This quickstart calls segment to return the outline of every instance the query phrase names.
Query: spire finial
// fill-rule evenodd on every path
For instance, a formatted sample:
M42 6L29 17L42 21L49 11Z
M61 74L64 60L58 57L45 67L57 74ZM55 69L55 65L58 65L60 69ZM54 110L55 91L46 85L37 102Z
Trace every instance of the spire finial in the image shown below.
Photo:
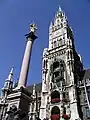
M8 80L11 80L12 79L14 67L12 67L10 72L8 76Z
M33 89L35 89L36 85L35 83L33 86Z
M34 83L33 88L33 94L35 97L36 86Z
M59 4L59 9L57 10L62 11L61 7L60 6Z
M13 74L14 68L15 67L12 67L10 73L11 74Z
M51 20L50 26L52 29L53 24Z

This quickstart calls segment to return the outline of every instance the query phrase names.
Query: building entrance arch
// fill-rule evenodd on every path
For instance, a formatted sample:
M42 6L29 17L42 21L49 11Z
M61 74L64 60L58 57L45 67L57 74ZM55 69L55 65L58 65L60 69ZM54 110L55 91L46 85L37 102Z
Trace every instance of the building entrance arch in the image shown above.
M59 107L55 106L54 106L51 111L51 120L60 120L60 111Z

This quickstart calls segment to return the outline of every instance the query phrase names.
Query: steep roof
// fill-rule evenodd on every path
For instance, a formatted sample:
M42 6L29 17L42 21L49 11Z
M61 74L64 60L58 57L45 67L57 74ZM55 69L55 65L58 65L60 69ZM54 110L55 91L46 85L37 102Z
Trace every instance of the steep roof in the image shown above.
M35 87L37 92L41 92L42 87L42 83L37 83L39 84L35 84ZM27 87L30 92L32 93L33 89L33 85Z
M81 75L83 80L90 79L90 68L88 69L86 69L82 71Z

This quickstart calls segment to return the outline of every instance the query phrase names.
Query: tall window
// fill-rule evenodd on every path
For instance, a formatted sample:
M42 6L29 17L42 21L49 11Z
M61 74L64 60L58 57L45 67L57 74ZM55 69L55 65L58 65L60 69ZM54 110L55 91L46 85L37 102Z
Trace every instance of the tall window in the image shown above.
M54 41L54 48L57 47L56 41Z
M62 29L63 25L61 22L61 27Z
M53 63L53 70L54 70L59 67L59 62L57 61Z
M56 103L60 102L60 93L59 92L55 90L55 91L51 93L51 103Z

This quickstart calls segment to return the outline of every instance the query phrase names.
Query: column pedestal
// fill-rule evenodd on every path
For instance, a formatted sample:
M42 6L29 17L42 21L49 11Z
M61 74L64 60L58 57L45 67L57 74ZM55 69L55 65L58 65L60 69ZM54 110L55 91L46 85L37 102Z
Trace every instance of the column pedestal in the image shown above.
M29 120L28 114L29 110L29 105L32 100L31 94L28 90L27 88L20 87L22 88L13 90L12 94L8 95L8 98L7 98L9 102L8 103L8 110L6 111L10 111L10 109L13 105L16 106L17 110L19 110L19 114L22 118L23 115L25 118L25 120Z

